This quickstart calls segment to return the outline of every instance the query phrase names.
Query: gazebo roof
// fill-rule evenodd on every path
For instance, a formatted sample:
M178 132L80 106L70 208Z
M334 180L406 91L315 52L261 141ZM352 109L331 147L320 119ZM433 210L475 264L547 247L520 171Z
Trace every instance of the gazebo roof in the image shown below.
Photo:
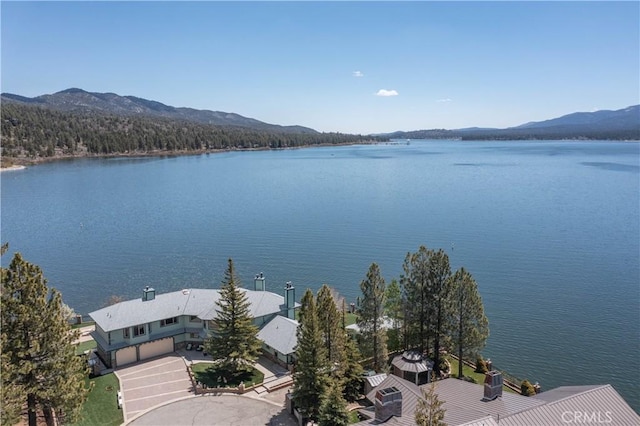
M395 357L392 362L392 365L404 372L410 372L419 373L433 370L433 362L422 356L419 352L413 351L407 351L400 355Z

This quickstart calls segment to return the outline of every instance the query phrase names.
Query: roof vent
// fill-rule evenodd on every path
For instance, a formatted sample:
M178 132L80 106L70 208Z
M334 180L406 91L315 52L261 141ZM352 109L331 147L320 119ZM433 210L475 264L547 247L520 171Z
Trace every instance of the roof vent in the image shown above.
M376 392L375 399L375 419L381 422L385 422L393 416L400 417L402 416L402 393L395 387L389 387Z
M147 301L154 300L155 298L155 290L153 289L148 286L147 285L143 291L142 302Z

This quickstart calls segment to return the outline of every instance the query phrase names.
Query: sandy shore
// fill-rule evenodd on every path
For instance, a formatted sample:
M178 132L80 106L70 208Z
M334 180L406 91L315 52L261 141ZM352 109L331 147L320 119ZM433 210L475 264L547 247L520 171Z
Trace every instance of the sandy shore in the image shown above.
M26 169L26 166L20 165L12 165L12 166L0 168L0 172L13 171L17 170L21 170Z

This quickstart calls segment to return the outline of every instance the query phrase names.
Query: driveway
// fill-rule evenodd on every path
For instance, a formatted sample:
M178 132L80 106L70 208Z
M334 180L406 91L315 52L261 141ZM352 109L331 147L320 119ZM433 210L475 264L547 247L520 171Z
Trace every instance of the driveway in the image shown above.
M203 426L207 425L220 426L260 426L264 425L281 426L296 426L297 424L292 416L287 413L283 405L261 399L235 395L222 395L207 394L178 401L155 409L138 417L127 425L132 426L163 426L186 425Z
M115 371L119 379L124 401L123 410L125 422L141 412L176 399L193 395L191 382L187 372L185 363L181 357L174 353L120 368Z

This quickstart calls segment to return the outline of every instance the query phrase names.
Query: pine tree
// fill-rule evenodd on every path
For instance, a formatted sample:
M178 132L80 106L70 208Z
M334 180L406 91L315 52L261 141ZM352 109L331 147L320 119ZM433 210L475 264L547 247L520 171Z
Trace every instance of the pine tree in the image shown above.
M362 281L360 286L363 295L358 312L357 324L360 329L361 339L361 352L365 358L372 358L372 366L375 371L383 371L387 366L387 338L386 331L383 327L383 320L385 300L385 282L380 273L380 269L375 262L370 267L365 280Z
M361 356L355 341L350 337L346 335L344 348L345 352L345 366L343 369L342 377L343 395L347 401L352 402L358 399L362 391L363 383L363 368L360 362L361 360Z
M65 320L61 295L54 288L50 291L40 268L25 261L17 252L7 270L2 270L2 310L1 314L2 372L3 424L12 421L18 413L16 402L20 400L22 406L26 401L29 425L36 425L36 412L41 409L46 413L56 412L59 420L69 423L77 421L87 393L84 383L88 370L85 358L76 356L73 342L79 334L71 330L69 323Z
M294 377L293 402L300 412L313 419L317 419L319 411L318 403L327 386L328 380L328 367L325 347L318 321L314 297L311 290L307 289L301 301L299 324L297 330L297 337L296 356L297 362Z
M446 336L451 325L450 321L451 317L451 272L448 255L441 249L431 255L429 266L429 286L433 304L434 320L434 371L438 376L440 373L440 353L441 343Z
M403 319L403 305L401 289L397 279L393 279L386 289L385 314L391 320L392 328L389 332L389 340L388 344L390 350L398 350L402 347L400 329Z
M19 423L23 405L26 399L26 391L23 385L12 379L16 376L16 372L17 366L11 364L10 356L10 352L6 351L7 345L7 337L5 333L1 333L1 343L2 351L0 354L1 359L0 370L0 376L2 379L2 383L0 390L2 397L1 401L2 413L0 417L0 424L3 426L12 426Z
M354 401L360 396L362 384L362 377L363 369L360 363L361 357L354 341L347 334L344 324L344 308L345 300L337 292L324 284L318 292L316 304L319 324L322 334L328 363L331 367L337 386L343 388L343 397L349 401ZM337 308L338 299L342 305L342 318Z
M460 268L452 278L452 290L455 325L453 335L453 340L458 353L459 362L458 377L462 379L462 361L463 357L474 358L478 356L480 351L484 346L489 334L488 321L485 315L482 300L477 288L477 284L472 275L463 268Z
M239 280L236 275L232 259L229 259L227 269L220 290L220 297L216 302L217 308L214 323L214 329L206 343L206 351L210 353L214 360L219 360L221 369L228 375L232 376L251 369L260 354L262 343L257 337L258 329L253 323L253 319L250 312L250 306L246 294L241 289Z
M344 347L345 333L341 326L340 317L337 307L336 302L330 289L325 283L318 292L316 305L317 307L318 320L324 342L325 349L328 361L332 365L340 365L344 359Z
M422 397L418 401L415 413L415 421L418 426L447 426L444 421L445 412L446 410L442 408L442 404L446 401L440 401L437 394L435 391L435 381L432 381L428 388L428 390L422 389Z
M418 349L422 352L429 351L429 342L433 321L433 312L429 286L429 264L433 251L428 249L421 245L417 253L407 253L403 266L404 274L400 277L404 295L404 325L405 347Z
M332 383L327 389L326 393L323 395L318 417L318 422L319 426L347 426L349 422L349 418L346 401L344 400L340 384L338 383Z

